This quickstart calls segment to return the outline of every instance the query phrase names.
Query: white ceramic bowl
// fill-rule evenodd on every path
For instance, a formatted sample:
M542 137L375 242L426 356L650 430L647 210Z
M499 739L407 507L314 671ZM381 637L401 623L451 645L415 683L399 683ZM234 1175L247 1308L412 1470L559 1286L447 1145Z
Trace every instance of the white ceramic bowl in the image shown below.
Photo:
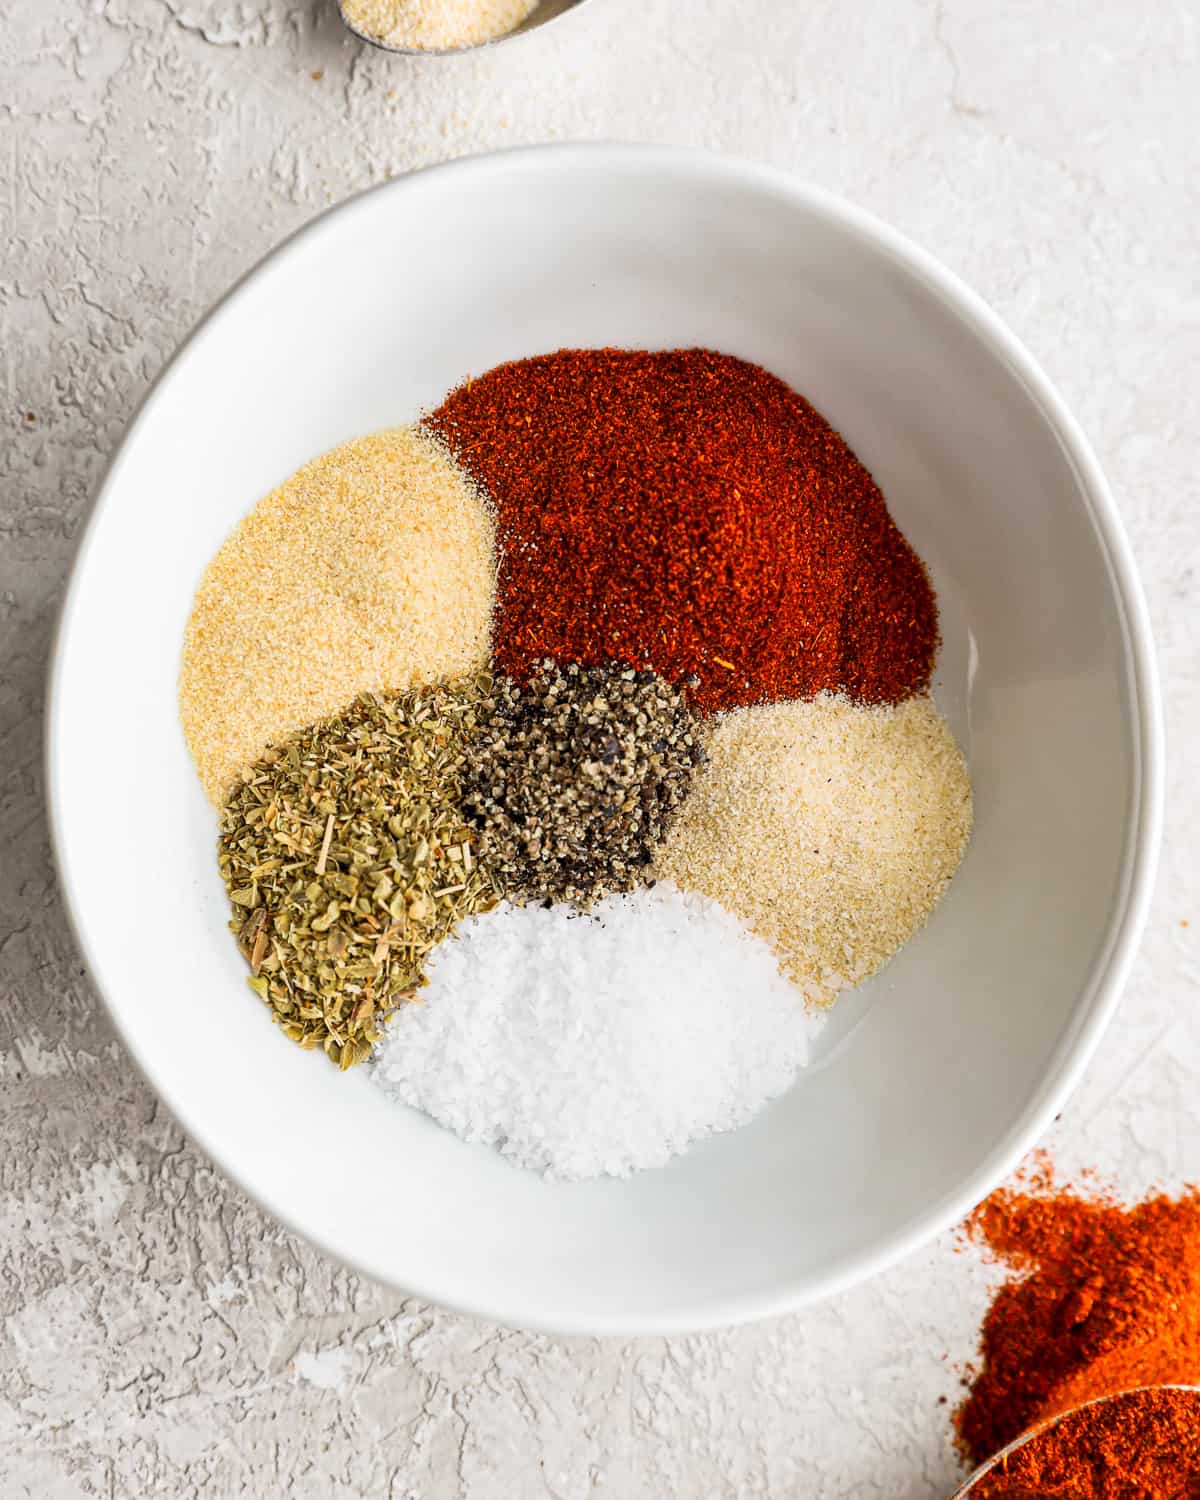
M935 262L874 219L777 171L662 148L568 146L468 160L392 183L327 213L265 260L205 320L156 384L113 460L79 552L53 668L48 747L51 817L66 898L93 974L135 1059L193 1137L274 1215L357 1268L422 1297L513 1324L563 1331L669 1331L730 1323L793 1308L869 1276L959 1217L1003 1176L1064 1101L1113 1009L1145 911L1160 818L1160 729L1150 638L1131 559L1102 476L1078 429L1030 358L978 300ZM310 456L354 435L411 418L465 377L518 355L603 344L714 347L763 363L814 401L876 474L897 520L930 567L943 610L938 695L968 753L976 790L976 833L962 869L930 924L873 983L845 999L815 1067L754 1123L631 1180L551 1185L389 1103L361 1070L346 1076L284 1041L247 989L214 859L215 826L185 748L175 711L178 653L195 583L227 531L262 494Z

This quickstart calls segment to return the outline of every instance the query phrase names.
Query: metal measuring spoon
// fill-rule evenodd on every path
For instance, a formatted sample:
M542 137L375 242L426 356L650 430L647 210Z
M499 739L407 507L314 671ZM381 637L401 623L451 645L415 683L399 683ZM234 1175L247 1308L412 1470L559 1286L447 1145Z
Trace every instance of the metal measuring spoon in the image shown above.
M564 15L582 6L587 0L541 0L534 11L513 30L491 40L459 47L436 49L392 46L358 30L347 18L343 0L338 0L338 10L346 29L359 40L380 50L407 56L452 56L486 48L491 48L529 33L559 19Z
M968 1500L985 1477L990 1476L1020 1449L1039 1438L1062 1422L1085 1408L1115 1402L1144 1391L1165 1390L1186 1391L1194 1395L1200 1403L1200 1386L1169 1384L1165 1385L1138 1387L1083 1403L1036 1424L979 1467L952 1496L950 1500ZM1052 1500L1038 1491L1013 1487L1005 1496L1003 1500Z

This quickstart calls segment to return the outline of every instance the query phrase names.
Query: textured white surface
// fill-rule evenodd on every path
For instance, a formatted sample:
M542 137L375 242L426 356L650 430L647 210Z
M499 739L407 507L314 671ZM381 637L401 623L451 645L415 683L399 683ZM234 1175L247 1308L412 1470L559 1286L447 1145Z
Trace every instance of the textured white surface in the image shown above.
M1197 787L1200 489L1200 123L1195 92L1200 20L1189 3L993 6L980 1L599 0L549 33L476 60L401 62L344 42L330 4L264 0L30 0L7 8L0 45L0 354L4 361L0 487L0 1175L0 1488L6 1496L206 1496L571 1497L870 1497L937 1500L956 1476L944 1406L973 1342L990 1274L946 1240L854 1294L784 1321L695 1339L563 1343L471 1324L362 1283L271 1224L187 1145L127 1062L81 970L56 899L41 805L39 709L52 619L88 495L132 408L181 335L237 274L318 208L391 173L464 152L549 138L610 136L718 146L783 164L887 217L963 274L1029 343L1085 426L1106 466L1143 569L1164 667L1170 741L1167 839L1152 923L1121 1013L1051 1140L1064 1165L1092 1163L1130 1187L1200 1177Z

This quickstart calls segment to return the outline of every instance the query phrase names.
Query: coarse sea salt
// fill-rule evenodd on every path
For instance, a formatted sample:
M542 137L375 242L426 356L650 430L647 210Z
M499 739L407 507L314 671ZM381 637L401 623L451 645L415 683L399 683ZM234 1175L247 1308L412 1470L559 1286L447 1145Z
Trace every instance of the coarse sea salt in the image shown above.
M661 884L607 899L584 914L564 905L501 906L466 921L433 955L422 1000L396 1011L376 1049L373 1078L391 1097L422 1110L467 1141L490 1144L523 1167L566 1180L625 1174L662 1165L698 1138L740 1126L793 1082L822 1023L781 973L772 950L714 901Z

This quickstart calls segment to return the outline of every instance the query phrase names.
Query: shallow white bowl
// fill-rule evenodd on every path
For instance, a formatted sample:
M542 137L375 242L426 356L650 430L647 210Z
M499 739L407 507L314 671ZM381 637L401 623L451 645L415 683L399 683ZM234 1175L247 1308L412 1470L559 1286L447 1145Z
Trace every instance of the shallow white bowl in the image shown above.
M325 215L269 257L218 306L160 378L114 459L78 555L53 668L48 751L51 814L64 891L92 972L134 1057L192 1136L270 1212L357 1268L420 1296L513 1324L563 1331L667 1331L723 1324L794 1308L872 1274L959 1217L1003 1176L1063 1103L1113 1009L1146 908L1160 813L1160 730L1151 643L1131 559L1103 479L1079 431L1031 359L978 300L935 262L874 219L776 171L672 149L571 146L492 156L429 171L369 193ZM816 1065L757 1121L634 1180L552 1186L387 1101L361 1070L346 1076L283 1040L247 988L216 869L213 814L203 798L176 720L176 677L182 633L199 574L231 526L267 490L310 456L354 435L411 418L471 372L564 345L711 346L763 363L814 401L869 465L939 588L944 638L936 689L971 759L977 827L965 864L930 924L875 981L844 1001Z

